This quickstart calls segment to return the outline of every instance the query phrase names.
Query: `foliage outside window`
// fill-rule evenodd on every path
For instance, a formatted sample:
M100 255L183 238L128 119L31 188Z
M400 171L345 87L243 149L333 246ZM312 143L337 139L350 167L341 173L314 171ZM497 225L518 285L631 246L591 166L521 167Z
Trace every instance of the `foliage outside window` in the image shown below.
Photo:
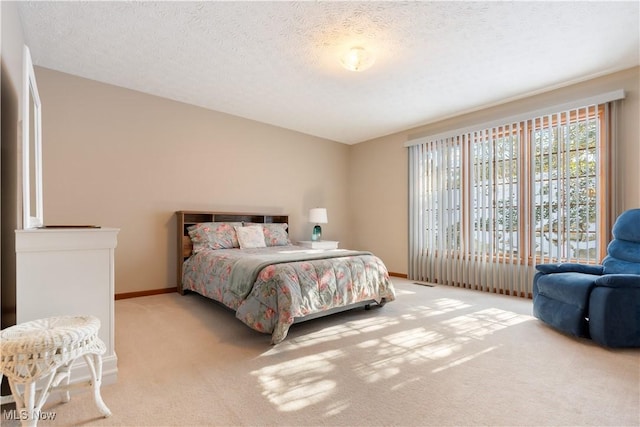
M429 184L425 192L425 214L434 220L427 223L427 244L448 252L516 258L521 262L529 262L533 254L541 261L565 261L598 262L604 251L604 243L598 220L598 212L606 202L604 177L600 152L603 148L604 108L595 106L492 128L455 137L438 144L431 144L427 149L425 172L437 175L425 179Z
M441 138L435 137L418 144L410 145L410 275L413 279L483 288L488 286L506 293L528 294L534 264L550 262L599 263L605 254L608 237L609 200L610 188L608 169L610 145L609 104L594 105L466 132Z

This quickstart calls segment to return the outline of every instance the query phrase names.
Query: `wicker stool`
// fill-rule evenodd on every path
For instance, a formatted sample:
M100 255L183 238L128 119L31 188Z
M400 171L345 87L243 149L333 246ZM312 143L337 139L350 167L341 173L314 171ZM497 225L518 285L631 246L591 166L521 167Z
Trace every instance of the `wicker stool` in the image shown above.
M51 392L62 391L62 399L64 403L70 400L70 390L77 387L91 387L95 402L101 414L107 417L112 414L101 398L100 387L102 376L102 355L107 349L98 336L100 321L94 316L62 316L32 321L13 326L0 331L0 380L3 375L7 377L16 403L16 409L21 416L23 426L36 426L43 406ZM91 381L69 385L71 365L75 359L83 356L91 374ZM44 378L44 385L38 394L36 391L36 382Z

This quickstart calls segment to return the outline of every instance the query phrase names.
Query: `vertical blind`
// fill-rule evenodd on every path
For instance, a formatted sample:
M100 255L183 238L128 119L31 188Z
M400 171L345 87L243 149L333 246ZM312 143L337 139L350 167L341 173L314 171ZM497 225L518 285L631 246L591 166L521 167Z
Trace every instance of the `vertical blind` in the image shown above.
M569 262L598 263L605 253L611 219L608 207L611 203L611 181L609 177L612 109L610 101L561 111L440 137L428 138L409 146L409 198L410 222L409 275L411 279L529 297L536 265L545 262Z

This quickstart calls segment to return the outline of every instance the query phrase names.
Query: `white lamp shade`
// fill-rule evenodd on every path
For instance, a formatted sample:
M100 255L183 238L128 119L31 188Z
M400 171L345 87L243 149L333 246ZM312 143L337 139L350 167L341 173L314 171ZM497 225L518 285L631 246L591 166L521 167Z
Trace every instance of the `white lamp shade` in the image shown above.
M319 224L323 224L328 223L327 212L326 208L314 208L309 210L309 222Z

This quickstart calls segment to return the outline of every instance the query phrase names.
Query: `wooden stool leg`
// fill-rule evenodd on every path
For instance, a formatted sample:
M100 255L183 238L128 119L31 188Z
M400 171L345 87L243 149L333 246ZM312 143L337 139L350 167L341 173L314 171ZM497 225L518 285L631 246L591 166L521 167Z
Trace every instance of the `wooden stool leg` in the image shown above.
M91 381L91 385L93 392L96 405L105 418L111 416L111 412L102 399L100 392L100 389L102 377L102 359L100 354L85 354L84 357L90 371L92 379Z

